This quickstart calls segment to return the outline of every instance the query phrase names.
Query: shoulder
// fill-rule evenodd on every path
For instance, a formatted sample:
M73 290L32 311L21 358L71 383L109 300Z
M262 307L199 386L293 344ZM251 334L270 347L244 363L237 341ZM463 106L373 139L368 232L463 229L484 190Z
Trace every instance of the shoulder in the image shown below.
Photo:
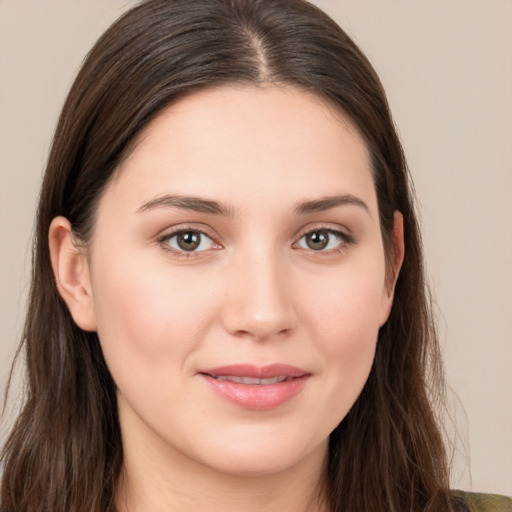
M453 493L455 497L461 500L466 506L469 512L512 512L512 498L500 495L481 493L476 493L460 491L454 491Z

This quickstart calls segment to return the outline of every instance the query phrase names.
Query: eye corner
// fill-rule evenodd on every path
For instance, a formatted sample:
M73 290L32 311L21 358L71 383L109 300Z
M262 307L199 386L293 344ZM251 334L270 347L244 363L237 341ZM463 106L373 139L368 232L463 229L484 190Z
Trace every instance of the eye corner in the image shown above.
M192 258L203 257L212 252L224 248L213 235L200 228L189 226L181 226L165 232L156 239L157 244L167 253L180 258Z
M320 225L302 231L302 232L292 247L300 250L304 250L314 254L325 256L342 252L355 243L355 238L349 231L338 227Z

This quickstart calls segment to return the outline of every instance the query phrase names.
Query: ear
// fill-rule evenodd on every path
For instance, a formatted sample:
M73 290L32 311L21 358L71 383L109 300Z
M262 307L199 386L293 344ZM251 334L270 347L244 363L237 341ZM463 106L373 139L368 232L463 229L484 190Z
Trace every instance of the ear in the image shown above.
M73 238L70 221L63 217L55 217L51 223L49 231L49 242L51 262L58 291L65 302L76 324L85 331L96 331L96 320L88 261L85 251L78 246Z
M403 221L403 215L397 209L394 213L394 224L393 228L391 253L389 256L389 261L387 266L386 279L383 295L382 314L380 326L382 326L387 320L391 311L394 295L395 288L398 277L404 258L405 249L404 244Z

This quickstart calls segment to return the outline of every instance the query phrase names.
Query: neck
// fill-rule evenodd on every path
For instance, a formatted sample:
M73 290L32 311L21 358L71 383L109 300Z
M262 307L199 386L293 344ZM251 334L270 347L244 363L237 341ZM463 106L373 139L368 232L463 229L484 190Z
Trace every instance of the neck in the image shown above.
M254 475L224 473L194 460L175 450L162 441L148 442L148 438L141 444L141 433L123 432L124 465L115 498L117 512L166 512L172 511L189 512L200 510L221 510L225 512L311 512L327 512L330 508L326 505L324 484L327 455L327 444L321 446L298 463L281 471Z
M328 508L322 498L321 486L310 479L291 479L284 475L278 475L254 477L239 477L228 475L212 478L204 474L166 474L164 479L150 475L139 475L125 467L116 499L118 512L168 512L172 510L183 512L202 510L221 510L225 512L285 512L327 512Z

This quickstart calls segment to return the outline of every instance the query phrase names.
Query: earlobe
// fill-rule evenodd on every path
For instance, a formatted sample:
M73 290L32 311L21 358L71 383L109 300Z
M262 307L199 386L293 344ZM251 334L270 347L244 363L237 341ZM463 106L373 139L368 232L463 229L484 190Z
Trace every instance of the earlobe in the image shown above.
M386 284L383 296L383 314L380 325L382 326L387 320L391 311L394 295L395 288L398 277L404 258L405 251L403 225L403 216L401 212L395 210L394 215L394 224L392 236L392 246L388 266L386 280Z
M51 262L58 291L65 302L76 324L85 331L96 331L96 320L88 261L84 250L79 247L73 239L70 222L65 217L55 217L51 223L49 231L49 242Z

